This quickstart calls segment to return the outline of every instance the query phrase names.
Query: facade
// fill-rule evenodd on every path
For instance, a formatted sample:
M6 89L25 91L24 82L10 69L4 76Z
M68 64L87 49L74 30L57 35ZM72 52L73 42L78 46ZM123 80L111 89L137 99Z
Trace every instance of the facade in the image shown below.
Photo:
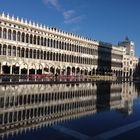
M0 14L0 73L3 74L54 74L56 73L64 75L113 75L121 77L123 72L122 62L123 58L123 47L114 46L110 44L89 39L72 33L65 32L55 28L51 28L44 25L38 24L30 21L8 16L10 15Z
M138 59L135 55L135 46L134 42L129 40L127 36L126 39L123 41L121 43L120 41L118 45L124 48L123 61L123 76L126 77L132 77L134 74L136 68L138 64Z
M9 16L10 15L0 14L0 74L28 74L53 74L72 75L76 76L83 75L113 75L117 77L132 77L138 63L138 59L135 55L135 51L134 50L135 44L127 38L122 42L119 43L118 46L103 42L89 39L72 33L65 32L55 28L51 28L44 25L40 25L33 22Z

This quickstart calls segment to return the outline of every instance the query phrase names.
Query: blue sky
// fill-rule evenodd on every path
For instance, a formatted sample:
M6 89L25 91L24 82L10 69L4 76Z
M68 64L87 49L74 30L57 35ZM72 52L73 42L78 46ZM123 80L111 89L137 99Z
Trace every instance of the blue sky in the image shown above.
M0 12L4 11L6 13L20 17L40 23L47 24L45 25L56 27L69 32L73 32L77 34L86 36L93 39L100 40L111 43L116 44L127 36L135 42L136 48L136 55L140 58L140 0L0 0Z

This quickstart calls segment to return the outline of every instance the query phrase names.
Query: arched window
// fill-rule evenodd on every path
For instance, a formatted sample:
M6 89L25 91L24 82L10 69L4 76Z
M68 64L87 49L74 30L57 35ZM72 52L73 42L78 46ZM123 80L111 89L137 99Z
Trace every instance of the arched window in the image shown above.
M50 47L50 39L48 39L48 43L47 46Z
M53 53L53 61L55 61L55 53Z
M0 55L2 55L2 45L0 43Z
M19 31L17 33L17 41L21 42L19 41L21 41L20 37L21 39L21 35Z
M13 46L13 56L16 56L16 48L17 47Z
M53 47L53 40L51 38L51 43L50 47Z
M31 33L30 38L30 44L33 44L33 35Z
M58 61L58 52L56 55L56 61Z
M61 56L61 54L59 54L59 61L62 61Z
M40 55L40 51L38 49L37 51L37 59L39 59Z
M11 40L11 30L9 28L8 33L8 39Z
M34 50L34 55L33 53L34 56L34 60L36 57L36 50Z
M17 50L17 57L20 57L20 53L21 55L20 51L20 47L18 47Z
M44 60L46 60L46 51L44 51Z
M65 43L64 48L66 51L67 49L67 43Z
M50 54L50 60L52 60L52 51Z
M3 38L6 39L7 39L7 29L5 27L3 30Z
M47 54L47 60L51 59L50 58L49 55L50 55L48 51Z
M41 59L43 59L43 51L41 49Z
M54 39L53 44L54 49L56 46L55 42L56 42Z
M40 45L40 37L38 35L37 40L37 45Z
M36 36L34 36L34 44L36 44Z
M56 48L59 48L59 42L57 40L56 44Z
M24 57L25 55L24 56L25 52L25 50L26 49L22 48L21 53L21 57Z
M29 34L26 34L26 43L29 43Z
M0 38L2 38L2 28L0 26Z
M32 58L32 49L30 49L30 58Z
M25 42L25 33L22 33L22 42Z
M16 31L14 29L13 34L13 40L16 41Z
M9 44L8 49L8 56L11 56L11 46Z
M59 43L59 49L63 48L62 47L61 44L61 40Z
M44 40L44 46L46 46L47 39L45 37Z
M27 47L26 52L26 58L28 58L29 51Z
M64 60L64 54L62 54L62 63Z
M64 42L62 42L62 46L61 49L64 49Z
M3 55L6 55L7 50L7 46L5 45L3 45Z
M43 47L43 37L41 37L41 44Z

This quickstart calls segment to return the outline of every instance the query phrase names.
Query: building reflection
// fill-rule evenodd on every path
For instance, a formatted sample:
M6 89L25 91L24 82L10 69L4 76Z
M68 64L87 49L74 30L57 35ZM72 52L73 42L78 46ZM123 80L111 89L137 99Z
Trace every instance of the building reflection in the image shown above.
M132 113L133 100L138 97L138 92L136 86L132 83L111 83L107 82L105 83L99 82L97 83L90 83L70 84L36 85L16 85L0 86L0 137L8 136L20 133L25 132L32 129L37 129L40 127L49 126L63 121L68 120L74 119L82 116L92 114L106 110L110 110L115 109L124 115L128 115Z

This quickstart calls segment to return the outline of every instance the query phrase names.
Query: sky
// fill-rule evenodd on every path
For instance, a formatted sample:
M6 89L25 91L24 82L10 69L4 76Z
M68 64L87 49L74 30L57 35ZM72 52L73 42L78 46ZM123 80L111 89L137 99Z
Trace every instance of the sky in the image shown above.
M136 56L140 57L140 0L0 0L0 12L10 13L9 15L18 17L33 21L47 25L47 26L56 27L68 32L71 32L97 40L106 42L114 44L118 44L118 42L124 40L127 35L130 40L134 41L135 45Z

